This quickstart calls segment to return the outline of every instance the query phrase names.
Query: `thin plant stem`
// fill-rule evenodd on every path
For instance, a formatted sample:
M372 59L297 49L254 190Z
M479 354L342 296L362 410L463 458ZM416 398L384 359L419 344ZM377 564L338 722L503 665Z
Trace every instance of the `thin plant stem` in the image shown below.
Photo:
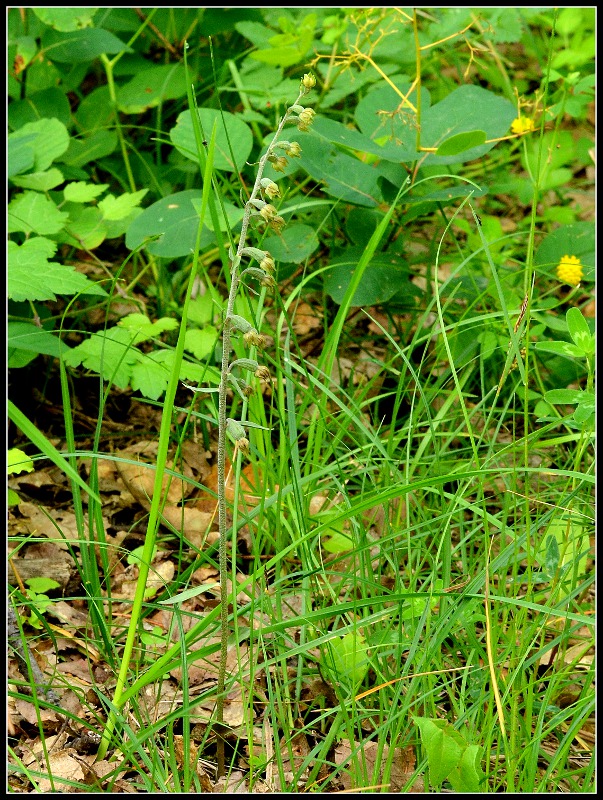
M229 626L228 621L228 604L229 596L227 582L228 577L227 520L226 487L225 481L226 461L227 413L227 394L231 368L230 359L232 348L232 330L237 327L234 323L234 307L240 283L239 265L245 249L250 219L257 207L254 202L261 199L263 173L286 124L298 112L295 108L308 90L302 84L300 93L293 106L288 108L281 120L270 144L259 162L255 182L250 196L246 203L238 246L235 254L230 253L230 287L223 327L221 373L218 397L218 448L217 469L218 491L219 548L220 599L221 605L221 646L217 688L216 721L218 776L225 775L224 726L224 709ZM233 589L233 608L237 597Z

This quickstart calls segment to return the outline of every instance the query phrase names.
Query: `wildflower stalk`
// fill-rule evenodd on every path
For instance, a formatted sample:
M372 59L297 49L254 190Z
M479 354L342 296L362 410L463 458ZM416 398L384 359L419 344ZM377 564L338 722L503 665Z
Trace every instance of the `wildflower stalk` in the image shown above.
M218 452L217 456L219 543L219 562L221 617L221 646L217 689L216 722L218 777L225 775L224 724L224 711L228 634L228 598L227 510L225 490L226 441L229 428L232 436L233 421L227 419L227 391L230 383L232 342L232 331L237 330L243 333L246 344L260 344L261 338L250 324L234 313L234 306L241 279L240 264L245 254L261 259L260 266L270 281L270 273L274 268L274 262L269 253L246 247L249 224L252 216L259 216L274 230L280 231L285 222L276 213L276 209L262 198L263 193L270 200L278 195L278 186L268 179L262 179L268 161L272 162L276 170L282 170L287 163L287 159L282 155L277 155L277 146L286 123L297 118L299 130L307 130L312 121L314 112L299 105L300 101L316 83L313 76L305 75L301 82L299 95L294 104L287 109L278 126L273 139L259 162L254 186L245 206L240 236L236 253L229 252L230 262L230 287L223 327L221 374L218 396ZM285 154L294 157L302 152L298 144L281 142L279 148L285 147ZM236 441L236 451L246 452L250 444L242 434ZM266 367L257 367L256 376L265 378ZM236 594L233 583L232 601L234 610L236 603Z

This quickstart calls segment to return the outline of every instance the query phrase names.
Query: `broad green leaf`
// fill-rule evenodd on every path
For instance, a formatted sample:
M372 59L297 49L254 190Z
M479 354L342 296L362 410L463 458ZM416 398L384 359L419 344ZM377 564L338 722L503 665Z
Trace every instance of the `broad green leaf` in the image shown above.
M595 354L595 338L590 329L580 309L574 307L569 309L566 314L566 320L569 332L577 347L587 356Z
M482 748L477 745L468 745L464 750L459 764L449 774L448 779L456 793L475 793L479 792L486 775L481 771L480 763Z
M20 129L19 135L38 134L32 142L32 146L34 150L34 172L44 172L58 158L66 152L69 146L70 139L67 129L64 124L55 118L49 118L27 123Z
M271 36L269 40L270 47L253 51L250 57L255 60L277 66L286 67L296 64L303 60L312 44L317 21L317 15L313 13L303 18L297 26L289 30L285 24L284 33Z
M208 291L204 294L200 294L190 301L188 311L188 320L190 324L194 324L203 327L212 321L217 309L212 298L212 293Z
M515 109L509 101L477 86L466 85L458 88L434 106L430 106L429 93L422 87L421 146L427 148L436 148L453 137L477 131L483 131L489 143L485 142L453 155L423 154L426 164L449 164L469 161L480 157L494 147L495 139L504 136L516 115ZM408 93L409 83L400 84L400 95L390 87L384 87L369 93L357 106L355 116L361 131L382 146L381 158L400 162L415 161L418 156L416 150L417 126L415 110L417 100L415 91L408 96L408 103L402 99Z
M59 210L54 202L41 193L30 191L26 191L13 198L8 207L8 232L23 232L27 234L33 233L40 234L55 234L63 228L68 218L68 214Z
M340 553L347 552L353 549L354 545L353 539L348 535L344 533L334 533L327 539L323 539L321 543L323 548L326 552L335 554Z
M495 146L494 140L505 135L516 115L516 110L511 102L481 87L472 85L463 85L454 90L441 101L425 111L421 121L421 143L423 147L437 147L454 136L479 131L484 133L489 142L475 145L461 153L447 156L430 155L426 162L430 164L447 164L465 162L479 158Z
M132 333L126 330L115 327L103 332L94 334L79 345L73 348L64 355L64 360L67 365L74 367L82 366L100 375L104 380L111 381L119 388L124 390L128 387L134 365L138 363L139 351L132 345L136 338Z
M594 397L593 393L588 393L582 390L564 389L548 390L544 396L547 402L554 404L577 404L588 398L587 395Z
M132 389L140 392L146 397L153 400L158 400L166 391L170 377L170 373L173 360L173 351L154 351L149 353L139 353L139 358L133 367L130 381Z
M11 178L33 168L35 158L34 143L38 135L33 133L23 136L20 131L8 136L8 177Z
M378 253L365 269L361 283L357 289L351 302L351 306L369 306L384 303L405 287L409 281L409 275L408 268L396 260L393 264L387 258L386 254ZM354 276L355 270L364 250L364 248L347 248L343 255L332 258L332 267L326 274L324 283L326 291L337 304L341 303Z
M535 264L548 275L552 277L557 266L565 255L572 255L578 257L583 265L584 273L584 280L595 280L595 227L593 222L578 222L562 226L546 236L540 245L535 255Z
M39 576L37 577L29 578L25 581L30 589L37 594L43 594L50 590L55 589L60 587L60 584L54 579L43 576Z
M553 571L552 553L557 552L557 563L561 567L573 566L576 561L581 561L589 555L591 547L588 532L574 517L563 518L557 517L551 522L542 537L536 554L539 564L544 567L548 564L554 574L556 567ZM551 543L552 538L557 547Z
M200 190L188 190L170 195L149 206L129 227L126 234L126 246L132 250L143 244L147 238L161 233L161 238L146 245L146 249L153 255L172 258L190 255L194 250L199 220L199 215L192 202L200 197ZM214 234L204 226L201 238L201 248L214 241Z
M584 356L583 350L570 342L553 341L551 342L536 342L534 346L537 351L542 352L547 352L566 357L571 359L576 358L583 358Z
M100 210L95 206L84 206L80 204L68 204L70 218L64 230L55 236L57 241L81 248L92 250L99 246L106 239L106 228Z
M57 336L31 323L8 321L7 331L8 361L9 367L18 365L12 361L18 359L20 354L16 354L14 351L25 351L34 355L42 354L59 357L64 350L68 349L66 345L61 343Z
M62 160L67 164L74 167L81 167L92 161L96 161L112 153L118 147L118 139L116 131L98 130L88 137L84 139L78 139L72 138L67 152Z
M120 320L117 324L122 327L132 332L135 332L146 339L156 338L166 331L174 330L178 328L178 321L172 318L163 317L153 322L145 315L140 313L132 313ZM140 338L137 338L137 342L144 340Z
M185 350L191 353L200 361L204 360L214 352L218 339L218 330L209 324L201 330L197 329L188 329L185 335Z
M257 22L244 20L235 23L234 27L240 34L246 38L257 48L267 48L274 33L273 30L262 24Z
M303 137L297 133L294 138L301 144L302 152L299 160L302 166L311 177L320 182L325 192L344 201L367 207L377 206L383 199L378 185L379 175L370 165L344 153L334 146L325 143L324 138L309 134Z
M187 90L184 66L177 64L155 66L137 73L135 77L117 90L117 99L119 110L127 114L139 114L168 100L177 99L186 95Z
M67 127L71 124L71 111L69 102L64 89L51 86L40 92L28 93L25 99L12 102L8 109L8 117L10 128L16 131L22 128L25 124L45 118L56 118Z
M141 201L147 193L149 189L143 189L133 193L125 192L117 197L110 194L98 203L98 207L102 213L104 219L110 221L120 220L126 218L131 212L135 208L139 206Z
M99 8L81 8L77 7L61 8L48 7L44 8L34 8L32 9L35 14L42 22L58 31L65 32L69 32L76 31L91 25L94 16Z
M350 632L339 638L329 640L326 644L323 656L321 660L324 670L333 682L343 684L349 691L353 691L362 681L368 671L370 662L368 657L365 637L359 632Z
M244 215L244 209L239 205L235 205L225 200L217 206L217 212L220 224L220 230L223 231L234 228L242 219ZM201 197L193 199L193 206L200 214L201 206ZM210 216L204 221L210 231L214 230L213 222ZM226 213L226 220L224 217L224 210Z
M133 52L131 48L110 32L99 28L89 28L79 31L63 33L52 29L45 32L42 38L42 44L47 57L51 62L68 63L80 63L91 62L102 54L113 54L123 52Z
M299 264L305 261L319 246L319 241L314 228L304 224L296 223L288 223L279 236L272 235L264 238L261 246L270 252L276 261Z
M18 448L12 448L8 450L7 457L7 470L8 474L19 474L23 472L34 472L34 465L32 460L28 455Z
M487 330L481 332L478 336L481 346L481 354L483 359L486 360L490 358L499 347L499 337L492 331Z
M10 240L8 244L8 298L17 301L31 301L56 300L56 295L72 295L80 292L106 296L104 290L96 285L83 275L77 272L73 266L62 265L48 260L56 251L56 243L41 237L36 237L26 241L20 246Z
M461 760L463 752L467 745L463 741L459 742L455 730L444 720L434 720L418 717L413 717L420 731L422 743L427 753L429 769L429 778L431 786L438 787L448 778L452 770L458 766Z
M67 184L63 190L64 194L65 200L70 202L85 203L90 202L105 191L110 186L107 184L91 184L84 181L78 181Z
M83 98L74 115L77 122L77 129L82 132L84 138L89 137L94 132L111 126L115 118L115 110L112 104L110 91L108 85L104 85L94 89Z
M29 189L40 192L45 192L50 190L63 183L64 179L63 174L56 168L52 168L44 172L39 172L16 176L12 179L14 184L22 188Z
M217 120L217 133L214 165L216 169L231 171L241 170L245 164L251 152L253 141L252 133L248 125L232 113L202 107L199 111L199 118L206 137L212 130L214 124ZM176 149L186 157L198 163L195 139L194 135L190 110L186 110L179 115L175 126L170 130L170 138ZM231 155L231 146L234 160Z
M473 130L456 134L448 138L437 147L436 156L454 156L476 147L483 145L486 140L486 135L485 131L479 130Z

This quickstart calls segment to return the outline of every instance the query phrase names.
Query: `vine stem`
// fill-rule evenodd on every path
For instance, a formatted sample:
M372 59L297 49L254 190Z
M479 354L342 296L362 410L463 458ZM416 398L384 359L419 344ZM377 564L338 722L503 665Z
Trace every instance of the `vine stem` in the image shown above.
M227 392L230 367L232 319L236 297L240 282L238 270L242 252L246 245L247 233L252 212L254 208L253 201L258 198L261 192L261 181L270 153L278 141L285 125L293 112L289 107L280 122L273 138L265 153L258 163L258 170L252 192L245 206L238 246L234 258L231 250L230 287L222 335L222 350L221 373L218 397L218 450L217 465L219 540L219 561L221 616L221 645L217 687L216 718L215 728L217 737L217 775L221 778L225 773L224 709L229 626L228 621L228 595L227 511L225 477L227 422ZM297 105L306 92L301 91L294 105ZM233 609L236 602L233 581Z

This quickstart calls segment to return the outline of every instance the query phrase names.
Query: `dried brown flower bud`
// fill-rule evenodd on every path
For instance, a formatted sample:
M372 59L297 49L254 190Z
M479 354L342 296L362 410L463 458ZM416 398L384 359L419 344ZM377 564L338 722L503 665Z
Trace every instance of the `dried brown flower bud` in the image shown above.
M277 233L280 233L285 225L285 221L282 217L278 215L268 220L269 227Z
M272 274L275 270L275 263L273 258L270 253L266 251L264 258L261 259L259 264L260 268L266 272Z
M265 337L260 334L254 329L253 329L245 333L243 337L244 341L247 346L255 346L261 349L266 346L266 341Z
M242 437L236 441L236 445L239 451L245 454L249 453L250 449L250 445L249 441L246 437Z
M270 381L270 377L271 378L269 369L265 366L262 365L257 368L255 372L255 376L261 380L266 382Z
M269 221L273 218L277 216L277 210L272 204L266 204L260 209L259 213L265 221Z
M284 174L285 169L288 165L287 159L283 156L277 156L271 161L273 168L276 172L283 172Z

